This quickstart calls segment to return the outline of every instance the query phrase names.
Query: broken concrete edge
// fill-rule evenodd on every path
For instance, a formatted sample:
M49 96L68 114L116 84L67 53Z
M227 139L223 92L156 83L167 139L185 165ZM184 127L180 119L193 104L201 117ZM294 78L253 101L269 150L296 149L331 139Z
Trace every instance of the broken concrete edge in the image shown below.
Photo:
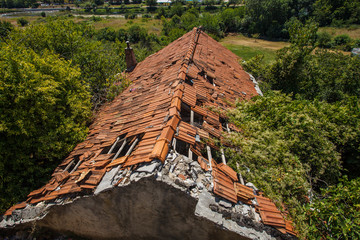
M247 72L246 72L249 76L251 81L254 83L254 86L257 93L261 96L263 96L263 94L260 88L258 83L253 75Z
M106 194L107 191L112 191L117 187L125 187L142 179L151 177L172 187L180 190L197 201L194 215L211 221L221 228L234 232L243 237L254 239L271 239L275 238L288 239L296 239L291 235L282 233L270 226L264 225L261 221L260 215L256 212L254 207L240 202L235 204L212 193L213 187L213 177L210 170L206 172L201 168L199 163L190 159L171 150L163 164L156 159L149 163L145 163L139 164L137 168L128 171L115 168L106 173L94 193L94 195ZM29 226L44 218L51 210L53 206L65 205L73 203L82 198L92 197L93 195L75 195L75 194L50 202L41 202L35 205L27 205L24 209L14 210L11 216L4 217L0 223L0 228L13 228L19 225Z

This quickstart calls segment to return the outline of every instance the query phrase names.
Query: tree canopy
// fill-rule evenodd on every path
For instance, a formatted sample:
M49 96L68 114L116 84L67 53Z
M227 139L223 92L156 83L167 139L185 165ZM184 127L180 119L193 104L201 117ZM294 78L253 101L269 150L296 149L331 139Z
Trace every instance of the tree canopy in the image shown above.
M289 27L291 46L280 50L274 62L267 65L262 62L262 57L258 56L244 63L244 67L258 78L265 93L265 97L255 97L251 101L238 103L236 108L230 112L230 119L242 129L241 133L231 135L228 139L238 147L238 151L233 151L233 166L240 165L239 170L248 181L252 181L269 196L276 200L278 204L285 203L295 222L302 238L345 239L357 238L358 220L358 187L360 167L360 131L359 70L360 58L347 56L339 52L331 52L324 50L315 51L317 25L310 21L305 25L294 19ZM353 180L348 181L345 175Z
M0 174L1 178L0 189L1 193L0 204L2 212L15 202L25 198L26 194L32 190L34 186L41 184L48 179L49 175L56 165L58 160L71 151L74 145L85 137L87 132L87 123L91 114L90 94L81 79L79 69L71 66L70 62L61 59L56 55L45 49L41 54L37 54L33 50L20 46L10 44L1 46L0 51L0 145L1 158L0 163Z

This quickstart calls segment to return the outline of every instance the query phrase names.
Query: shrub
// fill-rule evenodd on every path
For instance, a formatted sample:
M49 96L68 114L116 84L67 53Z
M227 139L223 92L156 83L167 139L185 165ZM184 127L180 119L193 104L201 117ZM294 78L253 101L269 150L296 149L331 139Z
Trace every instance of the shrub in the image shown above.
M327 32L318 32L317 35L317 45L320 47L325 48L329 48L331 47L332 35Z
M353 48L360 48L360 39L356 39L358 40L354 40L352 47Z
M101 29L96 33L96 37L99 41L100 40L115 41L116 37L116 31L110 28L106 27L106 28Z
M161 17L167 17L168 15L167 10L163 7L161 7L157 9L157 14L155 16L156 19L161 19Z
M137 25L132 25L128 30L128 40L132 43L137 43L137 42L146 40L147 36L147 32L146 29L141 27Z
M133 19L137 18L137 14L133 13L126 13L125 15L125 19Z
M0 40L2 40L6 38L10 32L14 30L14 29L13 25L9 22L5 21L0 21Z
M23 27L29 24L29 21L24 18L21 18L17 20L17 23Z
M150 18L151 18L153 17L149 14L144 14L143 13L142 18L147 18L145 19Z
M352 39L346 34L336 36L333 40L332 43L333 46L343 50L346 51L350 51L351 49Z
M102 18L97 16L92 16L91 19L92 21L97 22L102 20Z

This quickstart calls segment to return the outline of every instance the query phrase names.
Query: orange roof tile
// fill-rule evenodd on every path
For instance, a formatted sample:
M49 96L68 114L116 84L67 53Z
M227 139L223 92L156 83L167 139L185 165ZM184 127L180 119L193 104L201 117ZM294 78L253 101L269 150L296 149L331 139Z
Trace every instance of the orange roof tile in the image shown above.
M217 166L219 170L220 170L228 176L234 181L239 181L238 178L237 173L230 167L222 163L219 163L221 164L217 164L219 165Z
M213 171L212 171L214 179L214 193L218 194L219 195L232 202L237 203L237 198L234 187L234 182L231 180L232 179L220 171L218 170L213 166Z

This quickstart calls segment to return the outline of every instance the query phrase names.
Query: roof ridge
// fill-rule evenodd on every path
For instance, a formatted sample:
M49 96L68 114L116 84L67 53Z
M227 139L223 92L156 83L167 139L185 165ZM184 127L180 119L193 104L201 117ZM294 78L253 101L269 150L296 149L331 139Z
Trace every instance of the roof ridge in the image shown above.
M188 72L189 65L193 57L195 50L201 31L201 27L194 27L188 50L187 51L184 59L179 71L178 78L179 79L183 81L185 81L186 75L187 70Z
M181 117L179 112L181 108L181 104L185 86L181 83L185 82L186 76L186 72L188 71L189 65L193 57L198 39L201 32L201 28L194 27L193 30L192 35L190 38L190 43L184 59L180 67L179 73L177 77L179 81L174 91L171 99L171 103L170 108L168 111L169 118L162 130L160 136L157 140L154 147L149 159L159 159L163 162L165 161L166 155L169 149L169 145L173 137L180 122Z

